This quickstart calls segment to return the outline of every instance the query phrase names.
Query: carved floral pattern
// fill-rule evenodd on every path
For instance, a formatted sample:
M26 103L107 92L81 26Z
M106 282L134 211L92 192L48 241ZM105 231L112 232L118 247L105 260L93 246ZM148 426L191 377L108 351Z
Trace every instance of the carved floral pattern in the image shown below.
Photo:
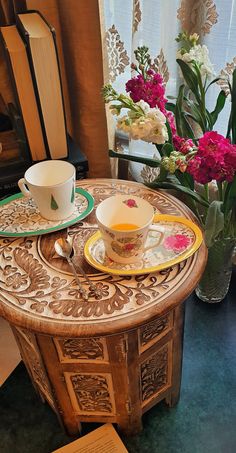
M129 58L127 52L124 47L124 43L121 41L120 36L117 30L113 24L112 26L106 33L106 41L108 52L108 56L109 76L110 82L114 82L118 75L124 72L126 66L129 65Z
M77 401L81 412L97 412L112 413L112 404L109 389L108 383L104 375L88 374L75 374L71 376L71 381L74 391L76 395Z
M96 271L88 265L83 256L83 248L84 240L94 233L96 221L94 211L83 221L66 230L46 236L26 238L0 238L0 306L8 307L33 315L38 319L55 319L63 324L67 321L78 320L85 325L87 320L96 322L99 318L104 321L124 317L129 314L144 310L171 294L181 282L182 286L196 262L198 254L170 268L155 274L146 274L135 276L120 276L104 274ZM157 192L131 182L95 182L86 180L79 184L93 195L96 204L107 197L117 193L125 194L131 199L132 195L141 196L155 206L162 213L186 216L185 207L178 202L178 200L169 198L165 193ZM56 258L52 252L55 239L64 234L70 234L75 240L75 265L77 259L93 281L98 283L103 295L96 299L91 293L89 301L81 300L77 285L70 269L62 258ZM81 275L82 284L87 288L87 283Z
M200 33L204 35L210 32L211 27L217 23L218 13L217 14L215 3L211 0L195 0L190 7L189 0L182 0L181 5L177 12L177 17L181 22L181 28L186 31L190 33L196 32Z
M147 345L150 342L155 338L159 337L162 333L168 330L170 326L170 315L167 315L155 321L151 322L143 326L140 330L140 345L143 346Z
M56 340L57 344L58 344L63 357L77 360L79 359L84 360L82 359L93 360L100 360L104 359L104 348L103 341L99 339L92 338L84 339L73 338L71 339Z
M141 383L142 401L148 400L153 396L162 390L168 383L168 347L166 344L164 347L150 358L141 364Z
M40 390L54 408L55 408L55 403L50 384L45 370L42 361L38 347L36 342L35 335L24 329L20 329L18 326L15 331L18 338L23 351L23 358L32 375L33 380L38 386Z

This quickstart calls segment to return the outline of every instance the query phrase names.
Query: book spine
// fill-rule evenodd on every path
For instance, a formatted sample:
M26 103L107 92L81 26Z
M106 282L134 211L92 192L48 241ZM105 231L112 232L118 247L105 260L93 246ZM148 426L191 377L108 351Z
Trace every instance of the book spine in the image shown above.
M16 24L19 31L22 37L26 44L26 48L30 67L32 75L32 79L35 91L36 98L38 106L40 119L42 125L42 129L48 158L52 158L50 151L50 147L49 144L45 125L45 121L41 104L40 96L38 88L37 80L34 68L34 64L32 55L30 47L29 36L28 32L25 29L18 15L16 15ZM54 46L57 64L57 71L60 84L60 91L62 103L63 115L65 135L66 137L66 125L65 106L62 88L62 80L61 76L59 60L57 47L55 29L48 23L44 17L39 11L35 10L28 10L21 13L23 14L37 13L46 24L48 27L52 35ZM68 157L68 144L66 152Z
M56 39L56 32L55 28L51 26L51 25L40 12L41 11L33 10L29 10L24 12L31 13L37 13L42 19L46 24L50 30L52 34L54 45L57 63L59 79L60 83L61 94L62 100L63 112L64 116L65 132L66 134L67 128L66 118L65 109L65 104L63 92L62 78L61 74L59 56L58 49Z
M20 137L18 137L21 150L22 156L26 161L31 161L30 151L26 131L25 126L23 120L21 108L20 104L16 85L14 75L8 50L6 46L5 41L0 28L0 39L3 47L6 60L10 76L11 85L13 89L14 97L17 107L17 109L11 102L10 106L10 115L12 124L15 129L17 134L18 134L20 128ZM13 113L14 110L14 115Z
M42 129L43 138L44 140L47 157L50 158L50 152L47 137L45 126L42 109L41 106L40 98L38 90L36 76L35 74L33 60L29 43L29 35L27 31L24 27L19 18L17 14L16 16L16 25L21 37L22 37L23 41L25 42L27 55L30 68L33 85L35 93L36 100L38 108L38 111Z

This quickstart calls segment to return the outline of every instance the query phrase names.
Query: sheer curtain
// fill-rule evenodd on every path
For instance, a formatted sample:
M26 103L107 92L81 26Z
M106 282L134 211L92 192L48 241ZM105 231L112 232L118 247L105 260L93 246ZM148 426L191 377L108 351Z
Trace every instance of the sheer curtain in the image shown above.
M209 50L209 55L214 67L216 76L222 74L231 73L236 65L236 2L232 0L134 0L103 0L105 32L102 44L107 46L108 69L108 80L117 91L124 92L126 82L131 76L130 62L135 61L133 50L144 43L149 49L151 57L158 63L159 69L166 83L166 95L176 95L179 83L179 73L176 61L176 52L178 45L175 40L180 31L195 32L199 34L201 44L206 44ZM217 122L215 128L219 133L226 134L230 102L228 98L226 105ZM221 81L221 87L214 84L208 91L207 101L209 110L213 109L220 89L225 87ZM147 152L143 149L148 145L137 143L135 148L137 153Z

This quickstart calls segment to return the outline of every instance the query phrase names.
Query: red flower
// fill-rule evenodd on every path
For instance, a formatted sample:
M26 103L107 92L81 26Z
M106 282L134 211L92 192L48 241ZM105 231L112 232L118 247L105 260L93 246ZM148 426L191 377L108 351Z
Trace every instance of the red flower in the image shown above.
M131 208L135 207L139 207L138 206L135 200L133 199L126 199L128 200L124 200L123 203L127 205L127 206Z
M124 248L126 251L130 251L134 249L135 245L131 243L126 243L128 244L125 244Z
M165 239L163 244L166 249L174 251L176 253L183 251L188 247L191 242L191 239L188 237L182 234L177 234L175 235L169 236Z

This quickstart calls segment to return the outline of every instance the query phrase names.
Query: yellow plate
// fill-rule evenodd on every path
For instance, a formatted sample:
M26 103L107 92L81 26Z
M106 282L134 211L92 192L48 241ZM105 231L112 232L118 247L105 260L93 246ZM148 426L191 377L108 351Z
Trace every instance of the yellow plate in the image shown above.
M111 260L106 256L104 244L100 232L97 232L89 238L85 245L84 251L84 255L88 263L95 268L106 273L118 275L135 275L160 271L178 263L188 258L197 251L201 244L203 239L201 230L195 223L185 218L169 215L156 214L154 217L154 223L158 223L166 228L163 240L158 246L146 251L141 260L131 264L123 264L117 263ZM153 231L148 236L146 244L147 246L156 240Z

